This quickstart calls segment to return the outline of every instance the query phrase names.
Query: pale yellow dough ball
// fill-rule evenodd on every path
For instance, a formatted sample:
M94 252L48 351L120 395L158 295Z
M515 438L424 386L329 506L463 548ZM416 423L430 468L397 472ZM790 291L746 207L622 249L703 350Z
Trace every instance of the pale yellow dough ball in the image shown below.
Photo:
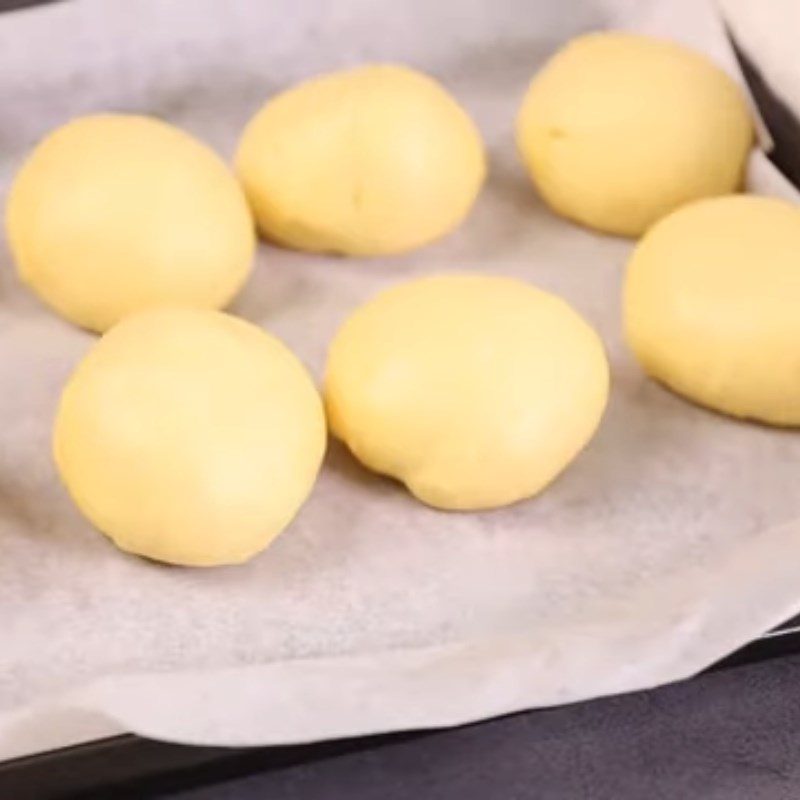
M486 509L506 505L538 493L571 462L596 431L608 398L609 372L603 346L593 329L563 300L518 280L478 275L453 275L424 278L389 289L355 311L339 331L331 346L325 384L325 396L331 429L367 467L403 481L414 495L429 505L452 510Z
M326 434L322 400L302 364L281 342L253 325L222 313L202 310L161 308L133 314L106 333L78 366L63 392L54 429L54 456L60 475L80 511L123 550L172 564L210 566L243 562L262 550L287 526L311 491L325 448Z
M244 284L252 263L256 234L246 199L234 176L210 149L172 125L147 117L108 114L79 118L54 131L36 147L14 180L7 207L8 236L20 275L40 298L64 317L85 328L101 332L131 312L166 303L213 309L224 307Z
M486 171L483 146L478 131L466 113L438 82L423 74L402 66L371 65L314 78L273 98L250 122L242 136L236 166L264 236L283 245L301 250L359 255L393 254L417 248L452 231L465 218L477 195Z
M701 55L675 43L627 33L594 33L577 38L556 54L534 78L523 101L517 123L517 144L541 196L557 213L592 228L619 235L638 236L661 217L688 201L733 192L739 187L754 134L745 98L731 78Z
M628 266L624 292L624 320L627 339L646 372L679 393L703 405L731 415L779 425L800 425L800 208L777 199L740 195L701 201L682 208L657 224L639 243Z

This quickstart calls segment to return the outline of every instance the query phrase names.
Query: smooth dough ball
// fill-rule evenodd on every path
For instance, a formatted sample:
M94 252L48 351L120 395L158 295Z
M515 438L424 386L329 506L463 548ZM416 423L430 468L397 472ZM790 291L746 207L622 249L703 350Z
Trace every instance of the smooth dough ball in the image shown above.
M754 132L744 96L730 77L701 55L669 41L622 33L593 33L574 40L555 55L530 84L517 121L517 142L532 178L544 200L559 214L601 231L636 237L661 217L689 201L736 191L741 183Z
M211 150L182 131L157 119L125 115L98 115L77 119L56 130L37 146L23 166L12 187L7 208L8 237L21 276L40 298L64 317L85 328L101 332L133 311L164 303L212 309L224 307L244 284L251 266L255 243L254 224L243 193L232 173Z
M283 245L301 250L359 255L393 254L417 248L450 232L463 220L473 204L485 176L485 156L479 133L470 118L440 84L423 74L402 66L380 65L347 70L309 80L269 101L254 118L243 133L236 164L263 235Z
M677 392L705 406L736 416L779 425L800 425L800 207L772 198L739 195L700 201L680 209L657 224L638 245L628 266L624 295L624 318L627 340L646 372Z
M63 392L54 429L54 460L70 494L84 515L123 550L168 563L196 566L210 566L243 562L267 546L290 521L311 491L325 449L326 433L321 398L302 364L280 341L247 322L219 312L191 309L160 308L133 314L106 333L78 366Z
M563 300L515 279L475 275L453 275L424 278L387 290L354 312L335 337L330 352L325 385L325 396L331 429L367 467L400 480L423 502L442 509L465 510L499 507L536 494L563 470L591 438L600 421L608 396L609 372L603 346L593 329Z

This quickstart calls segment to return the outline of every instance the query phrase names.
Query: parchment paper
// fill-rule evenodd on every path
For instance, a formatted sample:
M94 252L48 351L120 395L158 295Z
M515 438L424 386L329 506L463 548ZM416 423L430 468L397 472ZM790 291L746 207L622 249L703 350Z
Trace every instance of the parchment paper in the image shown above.
M243 123L270 94L303 77L368 59L409 62L440 77L475 116L491 150L491 177L472 215L455 235L416 254L385 260L346 260L261 248L253 278L232 310L280 335L319 376L328 340L350 309L386 285L434 271L473 270L519 276L567 298L597 327L606 343L613 369L613 397L598 436L563 476L535 500L485 514L440 513L421 506L398 485L367 473L333 442L316 490L296 521L267 552L245 566L205 571L163 567L122 554L83 521L58 483L50 457L50 426L62 382L94 340L46 311L15 279L7 248L2 249L0 319L0 739L8 754L38 720L98 718L150 736L187 742L237 745L296 742L368 732L454 724L527 707L542 706L645 687L689 676L800 609L800 492L796 491L800 435L733 421L692 406L645 378L620 340L619 288L631 242L589 233L551 215L538 200L515 155L512 132L516 109L530 76L565 38L608 21L608 6L526 0L342 0L338 3L240 0L83 0L0 18L0 185L4 196L16 166L38 138L73 115L105 109L154 114L185 127L230 156Z

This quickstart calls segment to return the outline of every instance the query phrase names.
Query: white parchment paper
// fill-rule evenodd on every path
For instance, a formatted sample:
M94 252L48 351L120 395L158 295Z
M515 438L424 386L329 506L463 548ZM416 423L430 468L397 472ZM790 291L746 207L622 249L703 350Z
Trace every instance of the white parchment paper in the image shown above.
M122 728L165 739L234 745L296 742L377 731L448 725L511 711L646 687L691 675L800 609L800 494L797 490L800 434L736 422L692 406L644 378L620 339L619 289L631 242L589 233L551 215L538 200L513 149L513 120L528 79L566 38L609 21L608 5L520 0L341 0L337 3L245 0L75 0L36 11L0 16L0 193L4 197L15 169L37 138L72 116L101 109L148 113L186 127L230 157L246 119L274 92L307 75L366 60L403 60L439 76L474 115L490 147L491 177L472 215L455 235L416 254L385 260L352 260L310 256L262 246L253 278L232 310L280 335L319 375L328 341L349 310L385 285L434 271L475 270L521 277L569 299L600 330L611 359L614 383L610 406L597 437L562 478L535 500L487 514L442 514L416 503L399 485L368 474L334 443L316 489L295 523L266 553L245 566L204 571L162 567L122 554L82 520L59 485L50 457L50 427L62 382L94 339L53 316L18 284L5 245L0 261L0 747L11 754L32 728L61 720L109 719ZM716 29L703 37L714 54L722 42Z

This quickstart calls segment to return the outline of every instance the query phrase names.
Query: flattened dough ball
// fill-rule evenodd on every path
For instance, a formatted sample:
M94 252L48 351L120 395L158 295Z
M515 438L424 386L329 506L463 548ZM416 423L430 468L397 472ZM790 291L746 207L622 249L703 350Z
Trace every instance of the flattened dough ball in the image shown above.
M732 79L704 57L675 43L627 33L594 33L577 38L557 53L532 80L517 120L517 143L531 176L544 200L559 214L593 228L615 234L637 237L658 219L687 202L734 191L739 187L753 136L751 118L742 93Z
M325 384L325 397L331 429L367 467L401 480L422 502L448 510L485 509L505 505L536 494L567 466L593 435L606 405L609 380L608 367L602 344L593 329L564 301L518 280L480 275L450 275L425 278L391 288L356 310L336 335L330 351Z
M402 66L372 65L313 78L275 97L250 121L241 139L236 165L263 235L286 246L302 250L360 255L392 254L417 248L452 231L469 212L485 176L485 157L479 133L466 113L438 82L423 74Z
M624 323L628 341L646 372L681 394L701 404L737 417L749 418L778 425L800 425L800 208L783 201L764 197L739 195L700 201L680 209L657 224L638 244L628 266L624 292Z
M53 309L79 326L101 332L129 313L159 304L173 304L212 309L224 307L244 284L250 270L255 244L254 224L243 193L232 173L210 149L175 127L152 118L111 114L79 118L56 130L37 146L15 178L8 201L7 222L10 244L22 279Z
M105 334L78 366L63 392L54 429L54 454L59 473L80 511L123 550L169 563L196 566L209 566L242 562L262 550L290 522L310 492L324 452L326 437L324 414L319 394L301 363L281 342L258 328L235 317L212 311L160 308L133 314Z

